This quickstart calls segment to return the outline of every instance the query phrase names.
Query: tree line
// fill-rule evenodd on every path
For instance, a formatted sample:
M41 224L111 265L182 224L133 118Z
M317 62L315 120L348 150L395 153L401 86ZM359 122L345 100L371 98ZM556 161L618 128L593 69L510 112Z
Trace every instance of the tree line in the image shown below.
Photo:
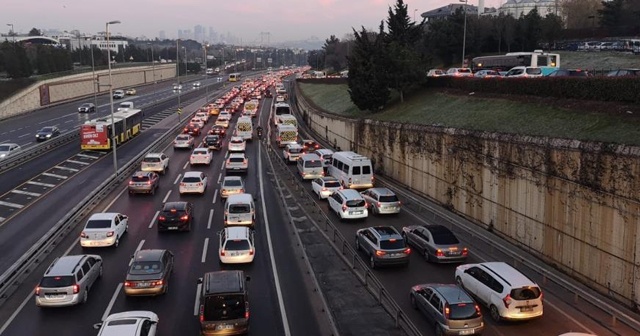
M535 9L517 18L503 13L493 16L466 15L466 42L463 50L465 14L461 7L447 18L418 22L412 21L408 14L408 6L401 0L397 0L396 4L389 8L386 20L382 21L377 30L362 28L340 39L333 35L326 39L322 49L308 52L307 62L313 68L336 72L349 69L349 90L353 103L361 109L373 111L381 109L388 103L392 92L396 92L400 101L404 101L405 94L424 80L425 70L437 66L448 67L456 65L461 66L470 59L480 55L553 48L556 43L564 39L567 31L584 28L584 24L595 24L612 32L632 30L640 33L640 0L564 0L559 3L560 9L543 16Z

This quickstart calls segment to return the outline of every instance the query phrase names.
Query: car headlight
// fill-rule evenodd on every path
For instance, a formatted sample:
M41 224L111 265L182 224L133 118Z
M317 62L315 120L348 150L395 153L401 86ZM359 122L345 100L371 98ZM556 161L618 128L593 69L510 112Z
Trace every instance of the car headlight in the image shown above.
M49 137L47 138L51 137L51 134L47 134L46 137Z
M7 154L4 153L0 154L0 158L6 157L6 155Z

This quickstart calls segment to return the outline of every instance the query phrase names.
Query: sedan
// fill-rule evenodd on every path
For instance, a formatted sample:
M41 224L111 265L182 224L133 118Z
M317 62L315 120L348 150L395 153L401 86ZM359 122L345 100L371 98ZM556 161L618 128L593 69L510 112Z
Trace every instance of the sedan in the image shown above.
M196 88L201 86L201 84L198 80L198 82L193 83L193 87Z
M323 177L315 179L311 183L313 191L318 195L319 199L326 199L330 196L336 191L342 189L339 181L335 177L327 176L328 177Z
M174 146L173 144L174 149L192 149L194 146L194 139L191 135L187 134L181 134L176 137L174 141Z
M221 113L216 120L215 123L216 126L221 126L227 128L229 127L229 122L230 118L226 116L225 116Z
M220 150L222 146L222 141L219 135L208 135L204 137L203 142L203 146L210 149L211 150Z
M241 137L238 137L234 136L235 137L231 137L231 138L228 145L228 151L231 152L244 152L246 149L246 144L245 140Z
M314 140L310 139L305 139L301 140L301 145L303 148L303 152L308 153L313 151L317 149L320 149L320 145Z
M111 336L116 335L139 336L157 336L157 326L159 319L157 315L150 311L129 311L110 315L100 323L94 324L94 329L99 329L98 336Z
M220 195L222 199L226 198L230 195L236 194L240 194L244 193L245 189L244 182L242 178L238 176L225 176L220 190Z
M130 195L137 193L146 193L154 195L159 186L160 179L158 174L154 172L137 171L131 178L128 185L128 191Z
M182 85L180 84L174 84L173 86L173 90L175 91L180 90L182 90Z
M213 158L212 153L208 148L205 147L195 148L191 155L189 160L190 164L190 165L203 164L207 165L211 164L211 162Z
M80 243L82 247L99 247L112 246L117 247L121 238L128 230L128 216L118 213L97 213L90 216L81 234Z
M136 95L137 93L136 89L134 88L130 88L126 90L125 89L125 94L128 95Z
M78 112L81 113L86 113L95 112L96 110L96 108L94 104L92 103L84 103L78 108Z
M21 148L18 144L14 143L3 143L5 144L0 144L0 160L6 159L8 157L12 155L14 155L21 150Z
M137 296L158 295L167 293L169 286L169 279L173 270L174 260L174 256L172 252L162 249L145 249L134 252L136 253L132 256L132 261L126 276L124 284L124 291L127 296Z
M444 263L449 262L455 263L458 262L465 262L468 256L468 248L464 246L448 228L442 225L411 225L402 228L402 234L406 242L422 254L427 261Z
M184 128L183 133L196 136L200 134L201 130L201 129L198 125L193 123L190 123Z
M223 126L217 125L216 125L212 127L208 133L208 134L213 135L217 135L221 137L222 138L224 138L226 134L226 130Z
M41 129L37 132L35 136L37 141L39 142L41 141L45 141L57 136L60 135L60 130L55 126L46 126Z

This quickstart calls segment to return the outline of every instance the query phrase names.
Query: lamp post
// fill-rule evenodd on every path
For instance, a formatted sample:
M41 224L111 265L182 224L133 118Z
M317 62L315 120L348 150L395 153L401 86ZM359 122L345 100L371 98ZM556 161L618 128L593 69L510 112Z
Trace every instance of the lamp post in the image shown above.
M98 78L96 77L95 68L94 55L93 44L91 41L90 45L90 49L92 66L93 89L94 97L94 105L97 110L98 103L97 105L97 95L96 88L99 84L98 82Z
M13 37L13 42L15 42L15 38L14 25L11 23L9 23L6 25L11 27L10 35L11 34Z
M106 36L108 55L108 65L109 87L110 102L111 122L111 132L113 148L113 153L114 173L116 177L118 173L117 156L116 148L117 146L116 136L115 129L114 112L113 97L113 92L111 62L111 47L109 41L110 38L109 33L109 25L120 24L120 21L114 20L116 21L110 21L106 23Z
M154 50L154 46L151 43L147 43L149 46L150 44L151 53L152 71L153 76L154 94L156 93L156 83L157 85L155 69Z
M179 39L177 39L176 42L176 67L178 83L178 108L177 113L178 111L178 121L181 122L181 115L180 117L181 111L180 103L181 95L181 85L180 81L179 64L179 50L180 52L179 45Z
M466 42L467 19L467 10L468 0L459 0L459 1L464 3L464 25L463 38L462 57L462 62L461 67L464 67L465 60Z

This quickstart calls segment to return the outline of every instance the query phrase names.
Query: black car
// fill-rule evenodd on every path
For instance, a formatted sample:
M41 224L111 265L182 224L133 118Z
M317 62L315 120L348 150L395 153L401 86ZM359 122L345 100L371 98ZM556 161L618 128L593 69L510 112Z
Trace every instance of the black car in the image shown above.
M301 141L301 145L303 148L303 152L307 153L310 152L311 152L317 149L320 149L320 145L314 140L308 139L304 139L302 140Z
M631 77L635 77L640 76L640 69L620 69L616 70L613 70L607 73L606 77L627 77L627 76Z
M184 128L183 133L185 134L189 134L195 136L199 135L201 131L198 125L191 123Z
M221 149L222 145L222 141L220 136L216 135L207 135L203 140L203 145L209 148L209 149L213 149L217 150Z
M43 141L45 141L54 137L58 136L60 133L59 129L55 126L48 126L44 127L36 133L36 139L38 142Z
M226 129L222 126L216 125L212 127L209 132L209 135L217 135L221 138L223 138L226 134Z
M157 223L157 229L159 232L164 231L190 231L193 220L193 205L189 202L168 202L164 204L163 208L158 216Z
M273 97L272 93L270 89L267 89L265 92L265 97L267 98L271 98Z
M96 108L94 104L92 103L84 103L78 108L78 112L81 113L88 113L95 112L96 110Z

